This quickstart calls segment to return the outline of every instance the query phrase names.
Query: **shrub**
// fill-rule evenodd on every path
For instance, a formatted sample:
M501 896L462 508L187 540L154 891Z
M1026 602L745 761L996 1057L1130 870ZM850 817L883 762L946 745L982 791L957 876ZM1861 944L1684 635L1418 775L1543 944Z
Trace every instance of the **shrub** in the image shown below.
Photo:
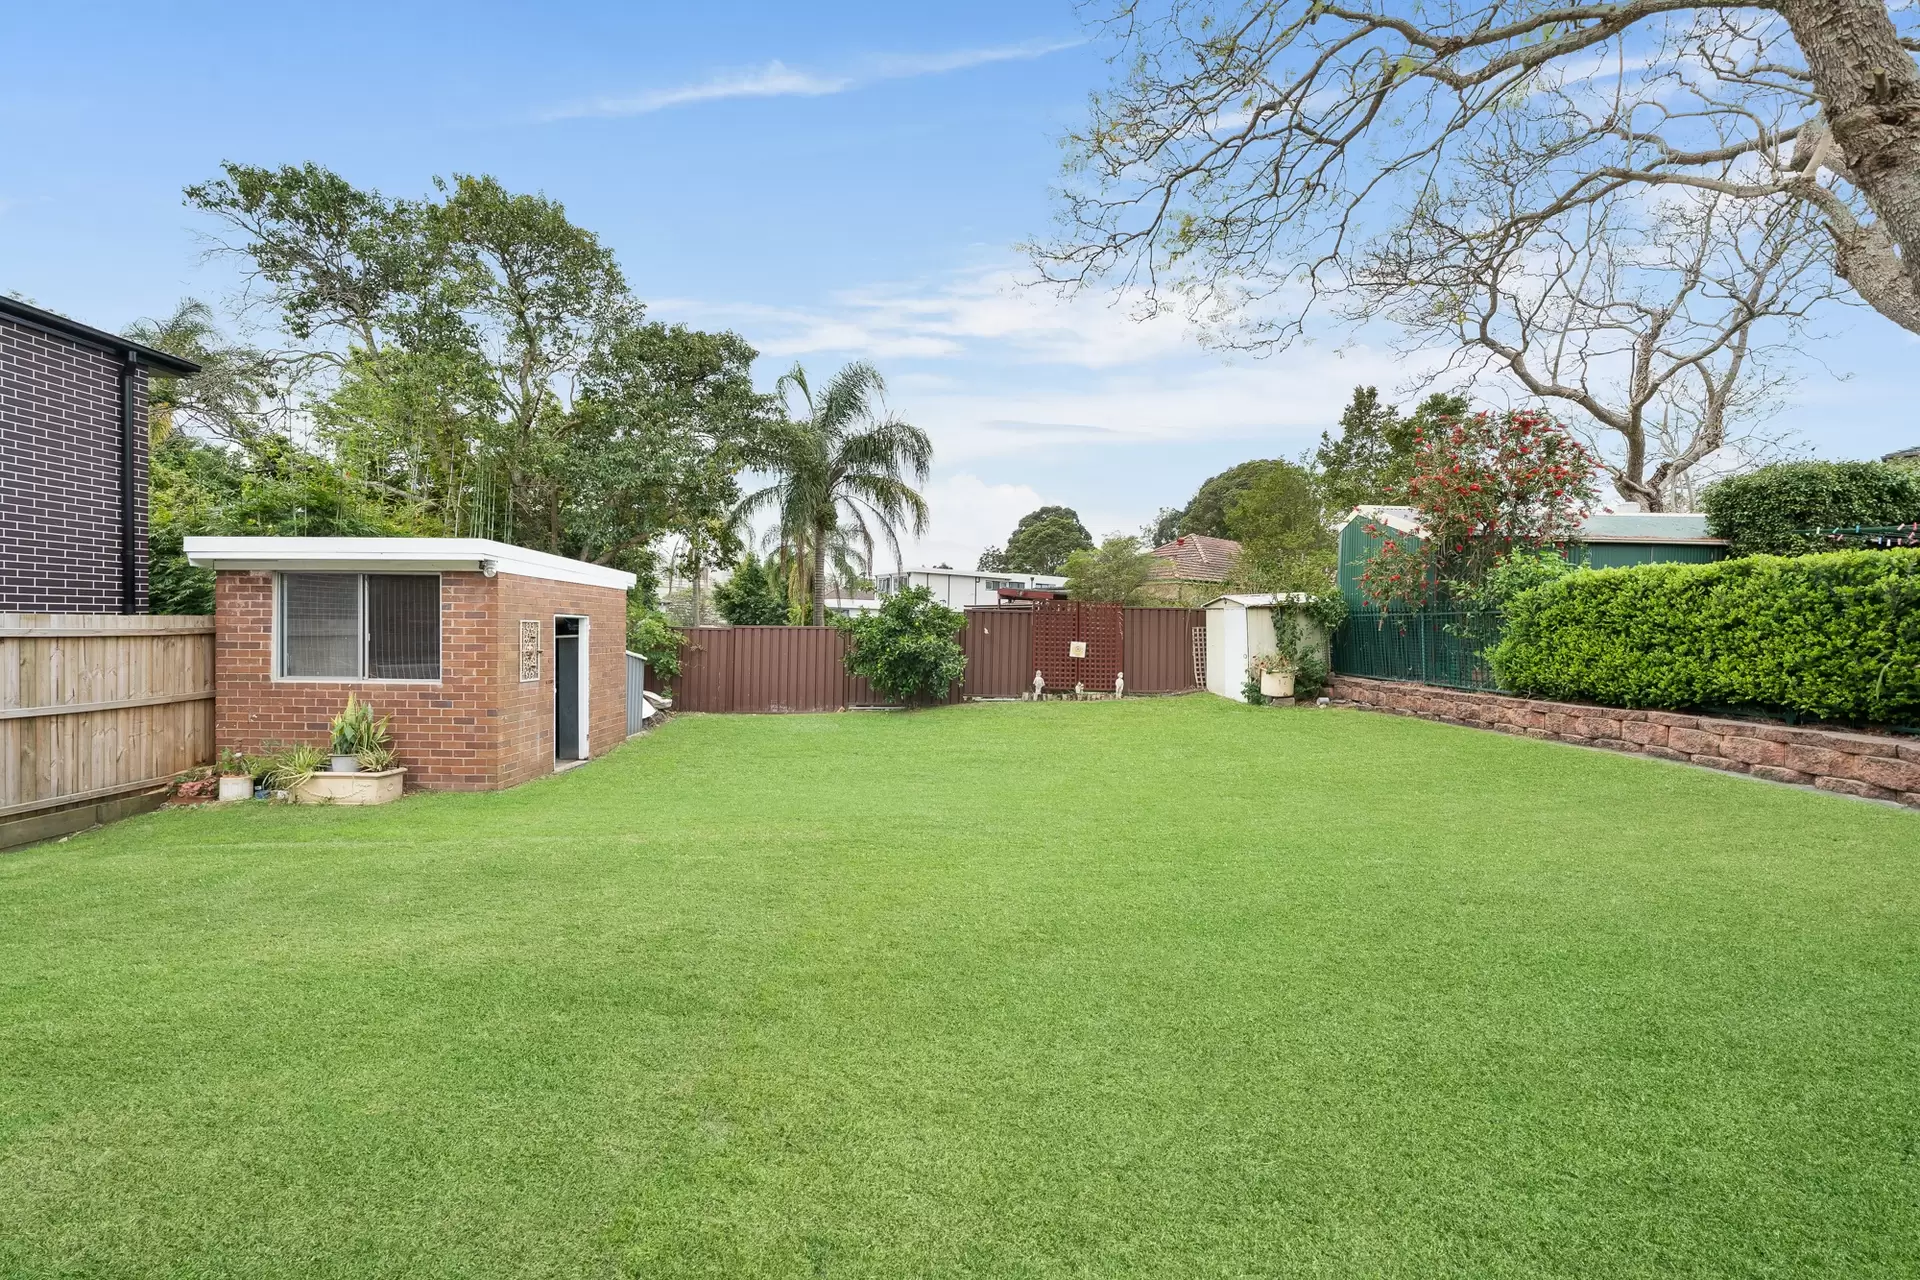
M641 655L650 669L668 680L681 673L680 651L685 640L664 613L639 601L636 596L630 596L628 611L627 648Z
M764 625L783 625L787 624L789 606L776 573L769 574L769 566L765 566L749 551L735 568L729 580L715 587L713 598L716 609L723 620L733 626Z
M1136 603L1155 569L1155 557L1142 549L1137 538L1116 535L1106 538L1097 550L1077 550L1067 558L1064 569L1070 596L1075 600L1128 604Z
M1904 720L1920 714L1920 550L1838 552L1793 558L1752 557L1705 565L1663 564L1577 573L1520 595L1510 604L1507 634L1489 653L1502 686L1517 693L1630 707L1763 706L1853 722Z
M1920 471L1882 462L1807 462L1780 463L1720 481L1706 489L1701 498L1712 534L1728 539L1730 555L1796 555L1833 550L1831 541L1795 532L1807 528L1857 525L1891 525L1920 521Z
M1374 605L1421 605L1460 583L1479 583L1500 559L1521 552L1563 546L1576 539L1596 493L1597 457L1550 415L1535 411L1509 411L1498 415L1482 412L1420 428L1416 437L1413 475L1407 485L1409 500L1419 512L1420 536L1408 539L1369 524L1368 533L1385 537L1358 580L1362 595Z
M877 613L861 617L835 619L835 624L848 634L847 670L864 678L884 696L911 704L940 698L963 676L967 660L957 635L966 622L963 614L936 602L926 587L913 587L890 596Z

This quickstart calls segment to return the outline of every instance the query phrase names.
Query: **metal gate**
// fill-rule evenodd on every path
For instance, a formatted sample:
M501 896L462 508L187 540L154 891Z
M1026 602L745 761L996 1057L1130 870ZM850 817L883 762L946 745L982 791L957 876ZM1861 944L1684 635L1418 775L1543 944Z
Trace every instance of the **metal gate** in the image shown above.
M1111 692L1124 664L1124 611L1122 605L1081 602L1039 603L1034 610L1031 666L1043 676L1049 693L1070 692L1077 684L1089 691Z

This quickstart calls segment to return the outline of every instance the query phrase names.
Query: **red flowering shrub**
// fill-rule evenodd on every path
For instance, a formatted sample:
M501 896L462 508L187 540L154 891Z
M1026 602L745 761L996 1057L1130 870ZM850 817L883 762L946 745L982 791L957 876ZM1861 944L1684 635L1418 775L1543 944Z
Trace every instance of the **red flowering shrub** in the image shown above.
M1416 432L1414 474L1408 485L1409 502L1418 510L1422 532L1414 538L1369 525L1368 533L1385 538L1360 577L1361 591L1372 604L1425 605L1454 583L1478 584L1499 560L1513 553L1563 547L1576 537L1597 495L1598 458L1549 414L1533 409L1481 414L1443 420Z

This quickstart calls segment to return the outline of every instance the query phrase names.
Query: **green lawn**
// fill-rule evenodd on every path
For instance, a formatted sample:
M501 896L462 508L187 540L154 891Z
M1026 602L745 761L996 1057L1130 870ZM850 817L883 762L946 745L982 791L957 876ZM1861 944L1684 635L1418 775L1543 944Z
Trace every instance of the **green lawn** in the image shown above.
M333 1276L1911 1276L1920 1271L1920 815L1676 766L1360 712L1255 710L1198 697L1114 704L976 705L909 715L684 718L590 767L502 795L417 797L382 810L243 808L166 812L0 859L0 1275Z

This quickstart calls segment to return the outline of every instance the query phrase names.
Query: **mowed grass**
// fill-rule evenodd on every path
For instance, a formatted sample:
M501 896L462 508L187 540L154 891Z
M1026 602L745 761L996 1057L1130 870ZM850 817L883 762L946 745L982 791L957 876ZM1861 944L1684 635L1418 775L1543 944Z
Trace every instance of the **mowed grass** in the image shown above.
M900 715L680 719L587 768L502 795L416 797L379 811L248 806L163 813L0 859L0 1274L12 1276L1910 1276L1920 1271L1920 815L1675 766L1359 712L1251 710L1204 697L1114 704L979 705Z

